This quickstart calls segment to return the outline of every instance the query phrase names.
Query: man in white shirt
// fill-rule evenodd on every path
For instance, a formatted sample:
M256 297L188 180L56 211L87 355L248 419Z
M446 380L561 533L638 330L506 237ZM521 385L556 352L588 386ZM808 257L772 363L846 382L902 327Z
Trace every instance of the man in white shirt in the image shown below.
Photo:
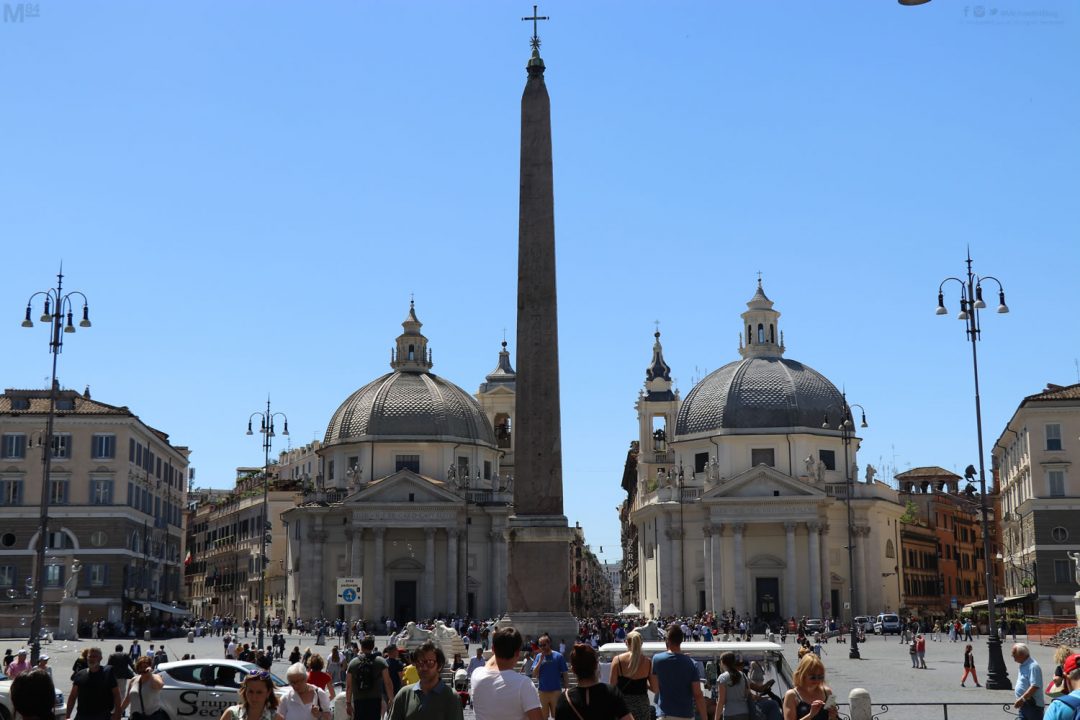
M471 675L471 697L477 720L542 720L541 706L537 690L529 677L516 671L516 666L521 654L522 638L519 632L512 628L502 628L492 633L492 643L493 655L487 664L473 671Z

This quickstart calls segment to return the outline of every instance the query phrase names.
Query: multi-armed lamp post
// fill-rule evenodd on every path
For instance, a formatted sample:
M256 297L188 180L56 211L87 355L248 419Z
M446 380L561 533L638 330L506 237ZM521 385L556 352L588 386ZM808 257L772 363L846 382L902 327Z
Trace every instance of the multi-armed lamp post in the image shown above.
M982 281L992 281L998 286L999 296L998 313L1008 313L1003 287L998 279L992 276L978 276L973 273L970 252L966 260L967 269L965 278L947 277L939 286L937 315L944 315L948 312L944 304L943 288L949 281L960 284L960 311L957 318L965 323L966 336L971 343L974 379L976 421L980 490L980 502L983 536L983 548L989 629L988 644L989 663L985 685L986 689L1008 689L1012 687L1004 661L995 618L995 598L989 522L988 518L987 495L981 415L977 353L977 342L980 338L979 310L986 308L982 295Z
M851 407L859 407L861 414L860 428L868 427L865 410L860 404L848 404L844 395L844 404L841 410L842 418L838 426L844 447L844 473L846 485L847 533L848 540L849 582L849 601L851 608L849 659L862 659L858 646L858 634L854 618L857 612L854 564L854 525L852 499L854 492L854 480L850 471L849 450L854 434L854 425L851 411ZM831 429L827 413L821 428Z
M281 417L284 423L283 436L288 436L288 420L283 412L272 413L268 396L265 412L259 411L252 413L249 417L246 435L253 435L252 420L257 415L260 419L260 432L263 436L262 443L264 451L264 467L261 536L259 563L259 604L258 625L256 643L260 649L265 649L264 640L265 616L265 592L267 552L267 536L271 531L268 519L268 491L270 468L270 454L272 439L275 435L274 422L276 417Z
M49 347L52 358L52 369L47 420L43 450L43 468L40 499L40 509L38 535L38 546L36 551L32 599L34 608L30 630L31 663L37 665L40 653L40 637L43 623L45 559L48 536L48 516L51 464L53 452L55 414L57 394L57 361L63 345L63 334L77 331L73 323L73 297L77 296L83 300L82 318L78 327L90 328L87 296L78 291L63 292L62 285L63 275L61 270L57 276L57 287L32 294L28 302L22 327L34 327L31 304L39 296L44 296L43 311L39 322L51 324L51 331Z

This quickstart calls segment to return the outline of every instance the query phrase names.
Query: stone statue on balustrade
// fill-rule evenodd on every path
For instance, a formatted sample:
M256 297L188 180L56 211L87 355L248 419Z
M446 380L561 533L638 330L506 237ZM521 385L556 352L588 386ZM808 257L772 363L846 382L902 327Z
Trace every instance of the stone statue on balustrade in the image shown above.
M873 483L877 472L876 468L873 465L869 464L866 466L865 477L865 482L869 484Z

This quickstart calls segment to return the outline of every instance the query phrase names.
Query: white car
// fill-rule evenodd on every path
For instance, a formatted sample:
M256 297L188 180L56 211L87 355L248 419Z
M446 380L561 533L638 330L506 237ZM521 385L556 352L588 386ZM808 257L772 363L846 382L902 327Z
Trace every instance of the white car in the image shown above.
M0 720L13 720L15 715L10 698L11 679L0 673ZM57 691L55 694L54 713L55 720L63 720L66 713L66 701L63 693Z
M162 707L172 720L187 718L217 720L228 707L239 703L238 687L246 675L261 670L254 663L223 659L197 659L171 662L160 664L155 671L163 677L164 685L160 695ZM271 680L280 699L289 687L285 680L271 674Z

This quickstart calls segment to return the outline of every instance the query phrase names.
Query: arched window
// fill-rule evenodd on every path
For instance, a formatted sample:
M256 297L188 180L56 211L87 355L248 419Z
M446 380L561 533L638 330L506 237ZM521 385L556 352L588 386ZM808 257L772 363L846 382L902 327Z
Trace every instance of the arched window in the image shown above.
M511 419L510 415L505 413L500 413L495 416L495 427L494 427L498 448L507 449L511 447L512 432Z
M415 355L414 346L409 344L408 348L408 352L407 359L409 360L413 360L415 359Z
M758 338L757 343L765 343L764 325L759 323L758 326Z
M892 540L891 539L886 542L885 554L887 558L895 558L895 548Z
M770 323L769 328L769 342L772 343L776 342L775 338L775 334L774 325Z
M746 336L748 344L753 344L753 337L752 326L748 324L747 328L747 332Z

